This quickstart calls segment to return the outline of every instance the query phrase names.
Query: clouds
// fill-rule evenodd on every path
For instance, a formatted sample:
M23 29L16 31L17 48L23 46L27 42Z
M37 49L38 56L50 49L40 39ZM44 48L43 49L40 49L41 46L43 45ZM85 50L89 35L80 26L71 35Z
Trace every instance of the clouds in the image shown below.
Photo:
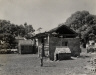
M9 20L14 23L19 24L23 24L24 22L28 22L28 24L32 24L35 29L36 27L36 29L40 27L44 28L45 30L50 29L57 26L59 25L57 24L64 23L69 16L73 13L80 10L80 11L85 10L89 11L91 13L96 15L96 1L94 0L0 0L0 18L3 19Z

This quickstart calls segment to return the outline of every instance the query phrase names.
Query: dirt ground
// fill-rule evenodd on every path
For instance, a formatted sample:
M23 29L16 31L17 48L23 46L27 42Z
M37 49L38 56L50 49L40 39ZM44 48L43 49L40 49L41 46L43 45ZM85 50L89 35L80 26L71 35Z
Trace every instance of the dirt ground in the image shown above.
M95 75L96 73L92 74L88 74L90 73L85 69L85 67L87 64L90 58L96 55L96 54L87 54L86 51L84 52L82 52L80 57L76 58L71 57L73 58L72 59L59 61L50 61L44 58L44 64L42 68L40 65L40 57L39 59L37 54L26 54L22 55L18 54L0 54L0 75Z

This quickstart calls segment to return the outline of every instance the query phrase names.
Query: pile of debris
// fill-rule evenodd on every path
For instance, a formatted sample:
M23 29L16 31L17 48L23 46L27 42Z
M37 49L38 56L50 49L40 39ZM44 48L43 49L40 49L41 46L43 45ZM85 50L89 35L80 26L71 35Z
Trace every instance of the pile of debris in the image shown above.
M90 73L96 73L96 57L94 57L90 59L86 67L87 71Z

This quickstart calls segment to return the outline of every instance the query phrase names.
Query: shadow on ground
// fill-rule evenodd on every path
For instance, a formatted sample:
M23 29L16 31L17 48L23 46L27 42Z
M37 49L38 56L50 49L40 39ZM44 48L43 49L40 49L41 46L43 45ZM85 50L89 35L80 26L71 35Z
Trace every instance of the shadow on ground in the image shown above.
M84 58L89 58L91 57L86 55L82 55L77 58L81 58L86 59Z

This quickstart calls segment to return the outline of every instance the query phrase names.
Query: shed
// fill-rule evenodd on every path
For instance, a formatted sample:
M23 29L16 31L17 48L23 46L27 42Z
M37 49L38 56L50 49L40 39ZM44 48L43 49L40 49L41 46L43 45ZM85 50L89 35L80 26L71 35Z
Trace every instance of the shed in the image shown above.
M30 40L20 40L18 46L18 53L23 54L31 54L36 52L33 50L35 50L34 47L34 41Z
M70 49L66 46L59 46L57 47L56 48L56 49L54 53L54 61L58 60L69 59L71 58L71 53Z
M40 54L40 50L42 50L42 39L44 39L44 55L47 56L52 60L54 60L54 54L57 46L67 46L71 51L71 55L74 56L79 56L81 51L80 46L80 42L79 38L76 38L77 34L77 33L65 25L60 25L62 26L59 26L46 32L37 34L35 37L37 40L38 38L38 56Z

